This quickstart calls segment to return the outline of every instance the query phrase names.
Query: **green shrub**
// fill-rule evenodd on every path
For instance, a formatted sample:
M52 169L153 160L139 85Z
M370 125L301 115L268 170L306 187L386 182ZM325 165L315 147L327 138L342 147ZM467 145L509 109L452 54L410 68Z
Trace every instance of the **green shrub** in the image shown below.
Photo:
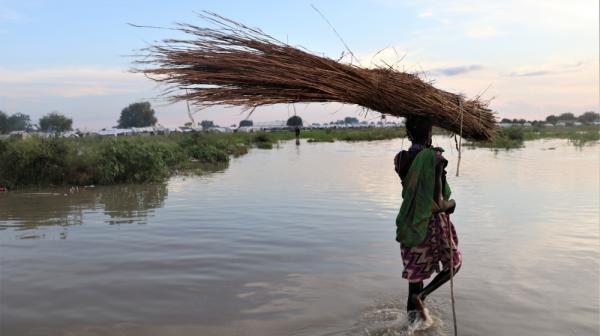
M158 147L151 144L146 144L140 141L117 141L105 142L99 151L98 174L98 181L100 184L123 183L135 183L160 181L169 175L170 172L161 152L157 150Z
M21 185L37 185L48 184L52 185L61 184L64 179L65 166L66 162L65 158L69 155L72 150L67 142L63 139L43 139L35 137L25 140L15 140L1 141L3 142L0 160L0 181L9 187L13 187Z
M268 134L264 133L260 133L256 134L253 140L257 148L262 149L272 149L273 147L273 140Z
M501 136L503 136L510 140L521 141L525 140L524 139L524 132L522 128L520 127L512 127L508 128L504 128L501 133Z
M188 155L193 158L201 162L207 163L229 162L229 157L227 152L213 145L203 144L200 145L193 145L188 148Z
M258 133L254 136L254 140L252 140L256 143L267 142L273 142L273 141L269 135L265 133Z

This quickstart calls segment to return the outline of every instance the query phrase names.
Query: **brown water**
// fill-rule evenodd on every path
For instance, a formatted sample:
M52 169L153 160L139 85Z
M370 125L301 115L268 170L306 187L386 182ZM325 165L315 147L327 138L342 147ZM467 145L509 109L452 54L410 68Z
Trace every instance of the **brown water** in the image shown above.
M228 170L200 177L174 177L166 184L120 186L19 192L0 193L0 335L161 335L404 335L408 333L404 311L407 285L402 278L398 244L394 240L394 222L400 203L400 185L392 166L393 155L408 143L396 140L370 143L286 144L275 150L256 150L232 161ZM496 152L481 149L464 151L460 177L454 177L456 158L448 138L436 138L437 145L448 148L450 182L458 205L454 218L465 263L455 281L459 335L597 335L599 331L599 246L599 145L578 149L561 140L528 142L526 149ZM452 323L447 285L427 299L436 321L433 328L415 335L451 335Z

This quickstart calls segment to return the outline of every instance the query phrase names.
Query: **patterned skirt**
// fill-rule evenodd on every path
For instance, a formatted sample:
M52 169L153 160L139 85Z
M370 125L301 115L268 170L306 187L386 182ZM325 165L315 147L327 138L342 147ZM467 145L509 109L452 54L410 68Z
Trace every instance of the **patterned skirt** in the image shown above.
M420 282L429 278L435 272L440 272L440 263L443 270L450 270L450 243L452 244L453 254L453 261L455 269L461 265L462 261L462 256L458 247L458 239L453 225L446 214L441 213L433 216L429 224L427 235L423 241L419 245L412 247L400 246L404 266L404 270L402 276L410 282ZM448 231L448 227L447 222L451 231L452 241L449 243Z

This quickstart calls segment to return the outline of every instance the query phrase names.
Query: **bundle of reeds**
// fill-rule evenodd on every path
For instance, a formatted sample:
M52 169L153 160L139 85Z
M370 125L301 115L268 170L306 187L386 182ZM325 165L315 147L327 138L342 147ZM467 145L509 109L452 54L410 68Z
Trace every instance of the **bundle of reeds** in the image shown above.
M365 68L316 55L278 40L260 31L212 13L199 14L205 20L214 25L214 28L205 28L187 24L178 24L176 29L191 36L189 39L169 39L146 49L144 55L137 60L138 70L152 79L168 86L165 93L173 101L189 101L201 106L220 105L233 105L252 109L261 105L319 102L334 102L358 105L368 109L399 117L422 116L430 118L434 124L458 134L462 133L465 138L476 140L490 140L495 134L495 119L487 104L479 99L467 100L462 96L438 89L415 74L398 71L391 67Z

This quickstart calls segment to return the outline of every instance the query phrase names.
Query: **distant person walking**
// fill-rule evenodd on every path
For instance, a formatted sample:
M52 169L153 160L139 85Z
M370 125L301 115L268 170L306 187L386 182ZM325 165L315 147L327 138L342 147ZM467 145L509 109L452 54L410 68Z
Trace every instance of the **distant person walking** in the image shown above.
M396 222L397 228L395 240L399 241L404 268L402 275L409 283L407 310L409 321L413 322L419 317L423 320L430 320L424 302L431 293L451 279L451 257L455 275L461 267L462 257L458 247L458 239L453 225L448 217L455 209L455 201L450 199L451 192L446 180L446 167L448 162L442 155L443 149L431 147L432 124L428 119L417 117L408 117L406 123L407 135L413 144L408 150L399 152L394 159L395 170L401 179L403 188L402 194L403 200ZM424 288L424 281L430 278L434 272L438 273L432 281Z
M299 126L296 126L295 129L296 145L300 145L300 133L301 131Z

